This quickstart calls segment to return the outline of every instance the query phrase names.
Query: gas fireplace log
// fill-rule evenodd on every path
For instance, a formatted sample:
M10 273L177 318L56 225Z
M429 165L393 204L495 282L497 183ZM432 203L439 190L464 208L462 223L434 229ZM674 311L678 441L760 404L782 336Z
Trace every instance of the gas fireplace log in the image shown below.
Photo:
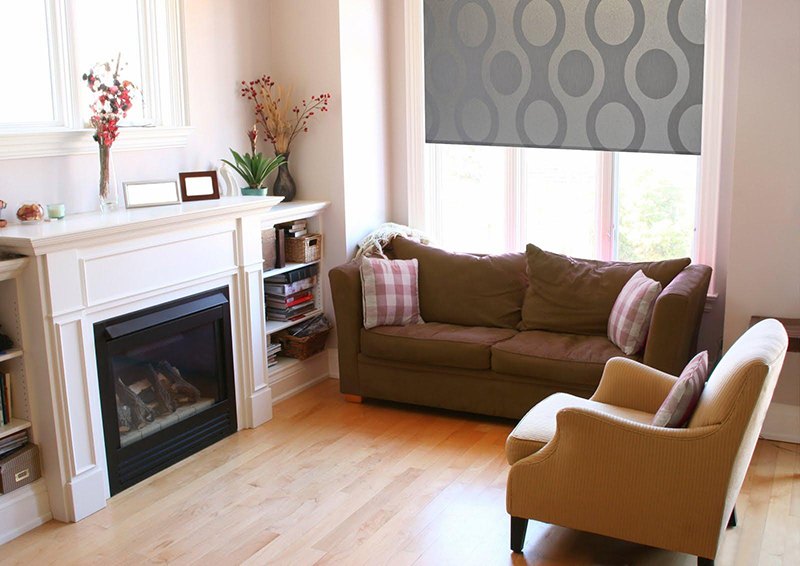
M197 402L201 395L199 390L193 385L183 378L179 370L166 361L161 361L158 365L158 370L164 374L172 383L173 390L179 395L184 396L188 398L189 403L193 403Z
M129 388L117 377L115 386L117 395L121 400L123 405L129 406L131 410L131 419L136 428L141 428L147 422L152 422L155 418L155 413Z
M147 364L147 378L156 394L156 397L160 414L164 415L173 413L176 409L177 405L175 397L171 390L171 384L168 378L161 373L156 371L152 364Z

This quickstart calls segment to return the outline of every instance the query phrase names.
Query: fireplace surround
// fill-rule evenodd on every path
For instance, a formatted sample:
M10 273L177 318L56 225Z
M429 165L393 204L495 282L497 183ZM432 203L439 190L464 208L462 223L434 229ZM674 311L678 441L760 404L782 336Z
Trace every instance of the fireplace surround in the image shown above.
M10 511L22 517L22 506L41 517L51 517L63 521L77 521L104 507L113 490L108 470L94 331L94 325L192 296L227 288L229 297L236 430L258 426L271 418L272 393L267 380L261 241L262 227L317 213L328 205L324 202L299 201L276 206L280 197L228 197L215 201L203 201L153 208L116 211L110 214L89 213L69 216L63 221L33 225L10 225L0 233L0 248L30 256L29 264L18 280L20 314L28 388L27 397L35 442L40 446L48 506L43 508L35 501L15 501Z

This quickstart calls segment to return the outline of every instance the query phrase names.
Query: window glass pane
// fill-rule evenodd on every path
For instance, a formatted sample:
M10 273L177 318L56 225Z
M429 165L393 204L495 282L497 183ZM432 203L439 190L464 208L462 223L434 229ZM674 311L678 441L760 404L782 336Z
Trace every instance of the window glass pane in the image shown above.
M437 145L435 149L434 182L436 186L428 190L434 190L436 216L433 220L435 244L448 250L481 253L498 253L506 251L506 148L457 145Z
M546 250L581 258L592 258L596 256L597 242L597 153L588 151L546 149L526 149L522 151L524 162L524 234L526 242L532 243Z
M55 117L51 84L51 72L45 0L0 0L0 74L3 78L3 86L0 90L0 124L11 125L27 123L40 123L53 122Z
M698 161L698 156L636 153L618 153L618 161L616 202L617 225L616 258L625 261L641 261L691 256L693 251Z
M107 0L82 0L74 3L74 18L75 56L81 75L99 63L105 63L120 56L125 66L122 77L132 82L142 90L142 74L138 0L118 0L114 1L113 16L109 11ZM141 92L137 92L133 102L133 107L123 123L133 125L143 123L147 114L144 110L144 101ZM83 123L88 124L90 113L89 107L92 101L92 94L83 82L78 92Z

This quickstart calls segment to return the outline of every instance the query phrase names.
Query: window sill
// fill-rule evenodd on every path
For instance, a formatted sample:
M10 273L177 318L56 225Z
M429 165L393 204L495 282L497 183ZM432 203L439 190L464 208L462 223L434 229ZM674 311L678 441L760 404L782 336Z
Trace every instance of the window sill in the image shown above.
M0 160L88 154L97 153L97 144L92 138L91 129L39 132L11 133L0 134ZM192 131L192 127L141 127L121 129L121 135L113 146L114 151L124 151L158 149L183 147L187 145L189 135Z

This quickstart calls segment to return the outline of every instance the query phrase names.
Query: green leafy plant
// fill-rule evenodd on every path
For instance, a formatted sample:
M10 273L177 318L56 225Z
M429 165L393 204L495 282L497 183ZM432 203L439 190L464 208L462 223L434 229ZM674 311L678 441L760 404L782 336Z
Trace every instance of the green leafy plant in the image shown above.
M256 151L255 142L257 135L256 125L252 130L247 133L251 143L251 153L246 153L242 155L232 149L230 149L234 159L234 163L224 159L222 161L232 167L243 179L249 188L261 188L263 185L268 175L286 161L285 155L277 155L270 159L266 157L261 153Z

